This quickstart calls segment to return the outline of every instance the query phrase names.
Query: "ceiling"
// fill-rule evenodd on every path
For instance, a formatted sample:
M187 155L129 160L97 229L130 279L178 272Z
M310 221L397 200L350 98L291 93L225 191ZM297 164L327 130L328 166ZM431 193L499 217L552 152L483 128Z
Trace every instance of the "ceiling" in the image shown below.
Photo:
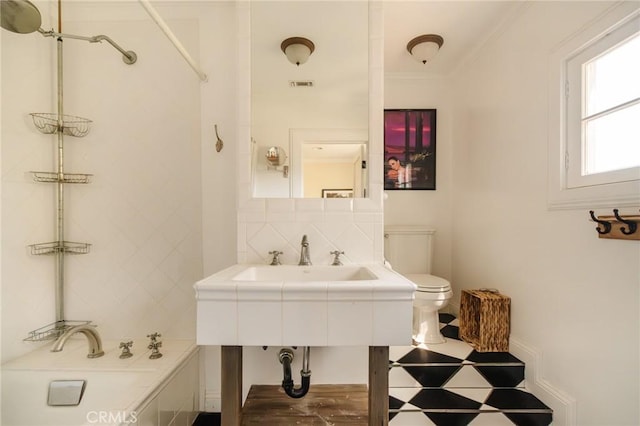
M404 1L388 0L383 2L384 22L384 35L385 75L393 74L418 73L432 75L445 76L456 70L464 60L475 52L522 1L486 1L482 0L460 1L432 1L424 0ZM433 33L441 35L444 39L444 43L438 54L430 63L423 64L413 59L406 49L407 43L416 36Z
M362 1L319 1L313 0L267 1L252 3L252 89L254 105L264 105L264 102L256 102L258 93L271 110L279 104L307 96L316 97L318 103L329 102L338 105L355 101L366 108L368 87L366 72L368 66L367 3ZM460 1L456 0L435 1L423 0L387 0L383 2L384 26L384 72L387 77L447 76L454 72L469 56L473 55L501 24L524 0L491 1L479 0ZM407 44L413 37L431 33L440 34L445 40L440 51L430 63L423 64L413 59L406 49ZM288 62L280 49L280 41L291 36L309 37L316 45L316 49L307 63L297 67ZM329 146L322 150L309 150L304 156L336 157L340 154L333 152L337 145ZM314 81L314 88L290 89L288 81Z

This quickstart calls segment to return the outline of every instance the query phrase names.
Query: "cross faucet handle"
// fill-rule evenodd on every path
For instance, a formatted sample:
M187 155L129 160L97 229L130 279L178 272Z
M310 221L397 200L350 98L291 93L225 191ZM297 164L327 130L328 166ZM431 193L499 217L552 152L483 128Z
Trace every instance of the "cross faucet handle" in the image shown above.
M341 254L344 254L344 251L334 250L336 251L332 251L329 253L335 256L331 265L334 266L339 266L343 265L343 264L339 257L340 257Z
M284 253L281 251L270 251L269 254L273 256L272 260L270 264L270 265L274 266L277 265L281 265L281 262L278 256Z
M151 343L156 343L158 337L161 337L161 334L156 332L146 336L151 339Z
M130 349L133 345L133 341L129 341L127 342L120 342L119 348L122 349L122 354L118 357L121 359L129 358L133 355L130 350Z
M157 332L146 336L151 339L151 340L147 348L152 350L152 352L149 357L151 359L155 359L159 358L163 356L159 351L159 348L162 347L162 343L163 342L155 340L162 335Z

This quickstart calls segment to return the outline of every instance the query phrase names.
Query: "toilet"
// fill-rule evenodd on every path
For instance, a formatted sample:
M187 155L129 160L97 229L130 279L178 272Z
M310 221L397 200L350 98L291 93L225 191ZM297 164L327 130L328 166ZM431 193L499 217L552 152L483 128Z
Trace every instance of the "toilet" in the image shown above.
M445 279L431 275L432 253L432 238L435 232L432 228L417 225L409 226L386 226L384 236L384 248L385 258L393 270L399 273L416 284L417 288L415 295L413 307L413 339L416 344L436 344L445 342L445 337L440 333L438 311L447 305L452 296L451 284Z

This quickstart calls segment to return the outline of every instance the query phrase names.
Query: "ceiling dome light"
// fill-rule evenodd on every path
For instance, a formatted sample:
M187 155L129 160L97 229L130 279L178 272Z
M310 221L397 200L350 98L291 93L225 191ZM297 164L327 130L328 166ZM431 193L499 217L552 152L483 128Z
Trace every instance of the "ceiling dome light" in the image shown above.
M281 49L284 53L290 62L298 66L306 62L315 49L315 45L311 40L301 37L292 37L284 40L281 44Z
M444 40L440 35L432 34L424 35L413 38L407 45L407 50L415 59L424 64L425 64L433 59L443 44Z

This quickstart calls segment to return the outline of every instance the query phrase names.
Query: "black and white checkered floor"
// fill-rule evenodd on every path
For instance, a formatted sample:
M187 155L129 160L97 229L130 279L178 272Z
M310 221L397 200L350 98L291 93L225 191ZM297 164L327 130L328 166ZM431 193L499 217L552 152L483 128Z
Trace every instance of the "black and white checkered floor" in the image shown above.
M503 352L479 353L458 337L457 319L449 314L440 314L441 330L447 341L443 344L424 346L390 347L389 391L390 397L389 426L440 425L446 426L465 425L488 425L492 426L513 425L549 425L552 420L552 410L524 388L524 363L509 353Z

